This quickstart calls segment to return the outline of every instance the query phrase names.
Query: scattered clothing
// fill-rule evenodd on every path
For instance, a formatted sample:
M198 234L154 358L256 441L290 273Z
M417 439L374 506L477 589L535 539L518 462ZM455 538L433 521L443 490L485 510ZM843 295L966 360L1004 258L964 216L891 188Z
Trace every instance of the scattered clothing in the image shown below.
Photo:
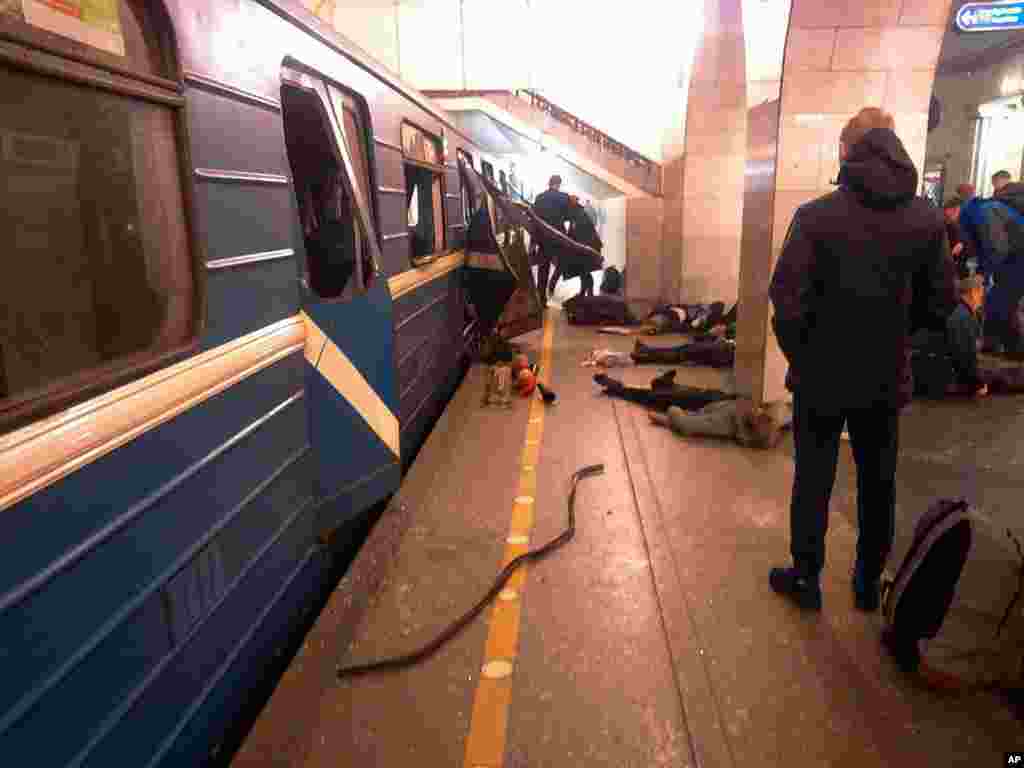
M733 367L735 360L735 346L733 342L719 339L701 341L670 347L655 347L643 344L638 338L631 358L639 364L648 363L675 365L696 365L720 368Z
M675 384L675 371L670 371L652 380L650 389L625 386L622 382L603 374L595 374L594 381L605 388L605 394L661 410L674 406L687 410L696 411L714 402L736 399L735 395L718 390L706 389Z
M792 425L792 411L786 403L772 403L756 409L749 401L742 401L737 399L714 402L695 412L687 412L673 405L664 413L650 413L651 422L670 427L675 432L683 436L703 436L733 439L746 447L771 448L777 446L784 429Z
M583 367L627 367L635 364L629 354L606 349L598 349L592 351L582 364Z

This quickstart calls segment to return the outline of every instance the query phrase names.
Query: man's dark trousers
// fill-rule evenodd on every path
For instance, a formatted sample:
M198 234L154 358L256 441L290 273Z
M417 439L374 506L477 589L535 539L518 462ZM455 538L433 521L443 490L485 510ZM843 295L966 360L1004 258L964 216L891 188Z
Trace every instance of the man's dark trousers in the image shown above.
M865 583L872 583L880 577L892 545L894 531L895 475L898 453L899 408L884 405L868 408L837 408L810 401L798 391L794 395L795 474L791 506L791 549L795 565L809 576L816 578L824 565L829 503L836 476L840 438L845 424L848 430L857 470L857 505L859 534L857 542L857 560Z

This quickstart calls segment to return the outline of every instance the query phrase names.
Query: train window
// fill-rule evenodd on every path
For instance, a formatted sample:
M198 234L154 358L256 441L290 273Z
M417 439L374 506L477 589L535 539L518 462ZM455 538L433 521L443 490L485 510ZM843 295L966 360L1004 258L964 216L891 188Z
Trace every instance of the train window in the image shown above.
M303 233L309 286L319 297L330 299L351 297L359 290L368 242L356 217L356 205L339 158L329 113L320 96L315 90L286 83L282 86L282 109L286 149L291 170L299 217Z
M504 194L508 195L508 183L505 171L500 169L499 173L500 187Z
M0 8L0 32L9 34L17 69L0 62L0 237L5 245L4 278L0 283L0 432L69 406L153 368L190 346L198 329L196 277L185 212L178 124L181 99L175 84L134 78L135 69L149 77L167 54L142 3L127 2L120 5L121 31L99 41L124 51L117 78L93 68L92 62L115 54L98 51L85 55L85 44L61 40ZM73 54L78 61L66 69L76 72L76 81L65 79L62 53ZM46 63L33 48L45 46L52 56ZM103 87L79 85L81 79L91 79Z
M486 177L492 181L494 180L494 170L492 165L486 160L481 161L482 174Z
M444 229L443 182L444 167L441 163L442 155L440 143L436 138L409 124L402 123L402 144L405 157L405 174L407 205L407 222L411 245L411 256L414 263L420 262L445 249Z

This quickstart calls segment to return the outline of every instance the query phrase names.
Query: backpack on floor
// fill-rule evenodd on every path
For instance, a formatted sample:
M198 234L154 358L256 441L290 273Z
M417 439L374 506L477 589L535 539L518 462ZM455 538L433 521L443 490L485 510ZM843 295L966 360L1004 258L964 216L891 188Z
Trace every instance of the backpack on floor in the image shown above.
M569 299L562 305L570 324L581 325L637 325L637 320L624 299L618 296L603 295L593 296L586 296L578 295Z
M955 690L989 687L1024 688L1024 614L1020 600L1024 579L1024 553L1014 532L998 528L964 501L939 500L918 521L911 544L895 575L886 574L882 581L882 610L885 622L885 640L898 662L933 686Z

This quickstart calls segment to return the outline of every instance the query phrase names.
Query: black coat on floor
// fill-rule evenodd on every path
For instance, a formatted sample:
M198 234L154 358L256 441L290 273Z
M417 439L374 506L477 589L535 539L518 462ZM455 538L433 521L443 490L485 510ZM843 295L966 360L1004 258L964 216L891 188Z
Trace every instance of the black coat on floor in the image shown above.
M913 389L909 361L909 336L913 322L941 329L957 302L953 266L942 214L923 199L915 197L919 175L901 142L893 131L876 128L854 146L841 171L839 190L801 206L794 215L770 286L776 336L789 364L787 386L807 401L838 408L883 406L900 407L910 401Z

